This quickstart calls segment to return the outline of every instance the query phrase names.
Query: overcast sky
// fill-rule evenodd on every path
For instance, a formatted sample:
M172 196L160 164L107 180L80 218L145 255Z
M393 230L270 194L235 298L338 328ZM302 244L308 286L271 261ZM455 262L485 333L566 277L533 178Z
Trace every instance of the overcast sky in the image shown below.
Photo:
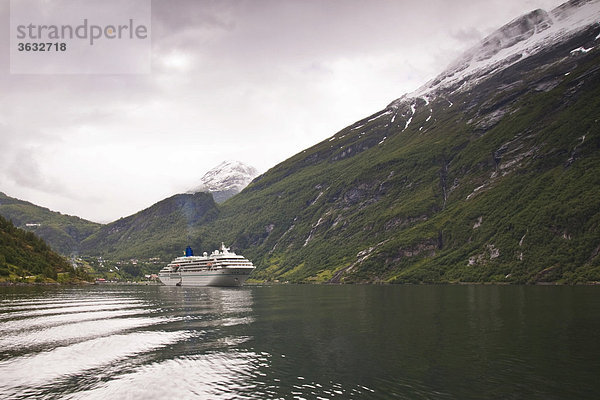
M134 213L166 197L195 187L203 174L224 160L240 160L263 171L324 139L348 125L379 110L401 95L414 90L442 71L451 61L492 31L524 13L540 7L549 11L563 1L550 0L245 0L152 0L152 73L136 75L21 75L9 73L9 0L0 0L0 50L3 55L0 62L0 192L62 212L105 223Z

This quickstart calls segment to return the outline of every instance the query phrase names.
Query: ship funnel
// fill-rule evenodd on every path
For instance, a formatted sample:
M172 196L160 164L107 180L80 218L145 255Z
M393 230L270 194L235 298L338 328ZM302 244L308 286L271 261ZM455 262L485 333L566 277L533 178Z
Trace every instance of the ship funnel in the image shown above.
M188 245L185 252L185 256L188 257L193 256L193 251L191 247L189 246Z

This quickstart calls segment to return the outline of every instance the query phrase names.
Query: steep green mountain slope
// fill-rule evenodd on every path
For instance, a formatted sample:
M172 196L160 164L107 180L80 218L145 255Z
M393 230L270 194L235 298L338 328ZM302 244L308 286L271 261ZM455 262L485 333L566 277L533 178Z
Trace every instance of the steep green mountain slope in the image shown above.
M65 215L31 203L10 197L0 191L0 214L14 223L17 227L34 232L37 235L45 240L54 250L66 255L73 253L78 253L80 242L99 229L102 225L73 216Z
M74 270L67 260L52 251L48 245L33 233L15 227L11 222L0 216L0 281L7 281L24 280L28 277L35 277L36 282L55 281L70 281L77 278L85 278L85 272Z
M107 225L83 242L86 252L115 258L174 257L189 243L197 252L214 250L222 240L257 264L253 279L303 282L577 282L600 281L600 28L596 22L563 35L571 21L588 20L600 11L599 2L573 0L549 13L539 9L502 27L444 73L416 93L399 98L383 110L353 124L328 139L292 157L254 180L247 188L218 207L206 198L173 197L133 216Z
M200 248L203 244L202 239L197 239L192 235L193 227L202 225L215 219L218 215L218 210L211 194L207 193L196 193L194 194L179 194L159 202L150 207L135 214L103 226L100 230L90 236L82 242L82 252L91 255L100 255L114 259L147 258L159 257L169 259L181 253L190 242Z
M258 264L254 278L296 281L367 282L447 282L470 281L523 282L600 280L600 53L596 48L600 29L593 27L496 72L492 70L483 78L461 81L427 96L401 98L382 111L352 125L323 142L274 167L225 204L217 221L198 229L198 235L210 242L224 240ZM580 47L587 51L571 51Z

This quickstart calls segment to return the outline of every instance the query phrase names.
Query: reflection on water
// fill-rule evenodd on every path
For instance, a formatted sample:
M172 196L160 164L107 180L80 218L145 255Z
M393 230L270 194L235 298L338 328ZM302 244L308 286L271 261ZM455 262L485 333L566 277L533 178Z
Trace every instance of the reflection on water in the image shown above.
M0 397L13 399L24 398L142 398L146 399L172 397L188 398L193 397L210 398L237 388L243 389L245 377L251 375L251 369L262 362L261 357L249 352L231 351L249 338L245 335L221 330L252 323L252 292L244 289L145 287L106 287L79 289L4 288L0 308Z
M195 398L204 399L382 399L395 398L452 399L503 398L530 399L595 398L600 387L596 377L600 375L600 287L494 287L472 286L385 287L363 286L285 286L228 288L136 287L106 286L87 288L0 288L0 398L133 399Z

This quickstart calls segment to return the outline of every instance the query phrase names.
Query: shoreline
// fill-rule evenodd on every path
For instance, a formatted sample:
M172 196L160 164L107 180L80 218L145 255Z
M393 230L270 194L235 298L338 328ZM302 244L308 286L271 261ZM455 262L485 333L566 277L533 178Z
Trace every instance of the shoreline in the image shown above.
M543 282L533 283L513 283L491 282L450 282L428 283L351 283L321 283L299 282L256 282L246 283L242 286L267 286L300 285L331 286L600 286L600 282L594 281L578 283ZM62 283L54 282L22 282L0 281L0 287L12 287L17 286L21 287L48 286L60 287L69 286L163 286L159 283L143 282L112 282L100 283L83 281Z

